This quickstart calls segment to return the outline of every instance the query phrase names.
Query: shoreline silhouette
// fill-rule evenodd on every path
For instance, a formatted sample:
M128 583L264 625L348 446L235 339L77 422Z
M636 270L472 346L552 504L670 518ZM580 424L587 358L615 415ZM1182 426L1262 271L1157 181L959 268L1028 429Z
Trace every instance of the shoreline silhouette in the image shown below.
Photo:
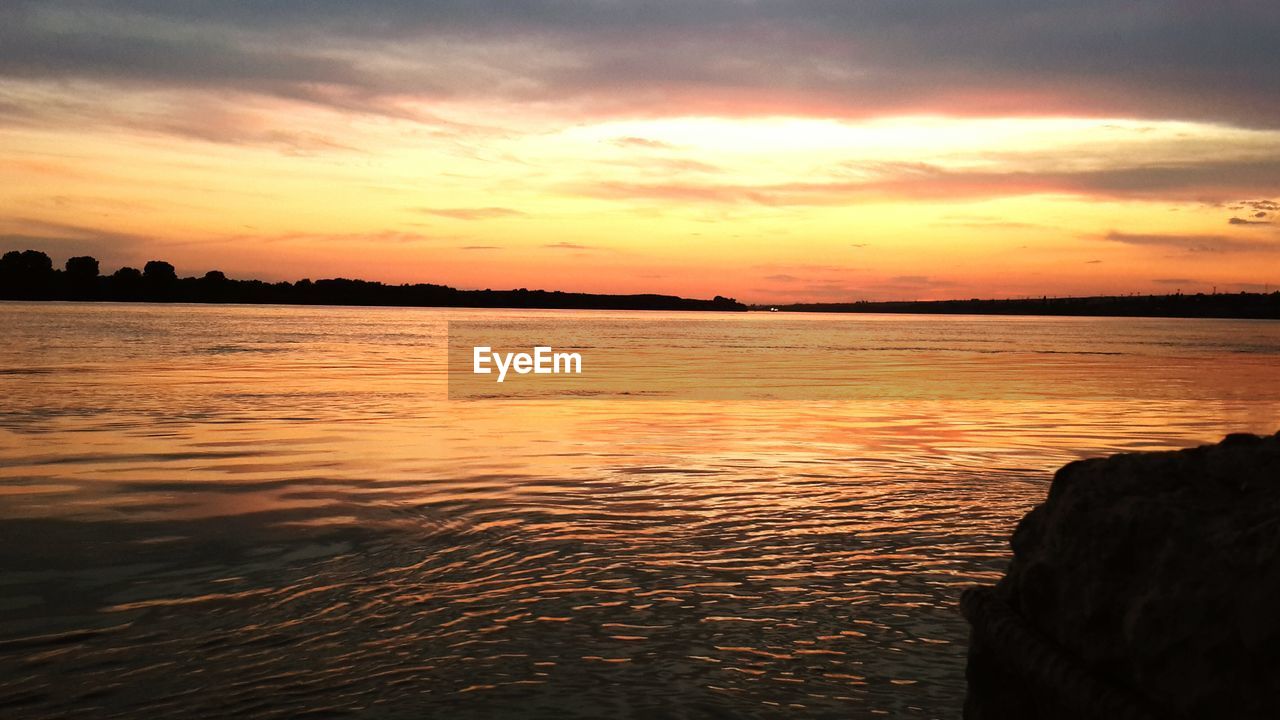
M343 278L271 282L254 279L235 280L214 269L199 277L178 277L172 264L158 260L148 261L142 270L126 266L109 275L101 275L99 260L89 256L71 257L62 270L55 269L47 254L34 250L6 252L0 259L0 300L50 300L128 302L376 306L700 311L747 311L747 306L731 298L717 296L709 300L654 294L629 294L621 295L521 289L503 290L461 290L449 286L426 283L391 285L380 282Z
M709 311L760 311L845 313L1138 317L1247 319L1280 319L1280 292L1093 296L1004 299L964 299L913 301L860 301L841 303L746 304L717 294L711 301L652 293L628 294L584 293L521 288L508 290L464 290L441 284L422 283L391 285L377 281L343 278L270 282L256 279L236 280L215 269L199 277L178 277L172 264L159 260L148 261L141 270L125 265L109 275L101 274L99 260L90 256L69 257L62 269L56 269L46 253L31 249L9 251L0 258L0 300L241 304L432 307Z
M1207 293L1186 294L1087 296L1052 298L934 300L924 301L861 301L849 303L800 303L770 306L752 305L751 310L776 310L782 312L1002 315L1134 317L1249 319L1280 319L1280 290L1269 293Z

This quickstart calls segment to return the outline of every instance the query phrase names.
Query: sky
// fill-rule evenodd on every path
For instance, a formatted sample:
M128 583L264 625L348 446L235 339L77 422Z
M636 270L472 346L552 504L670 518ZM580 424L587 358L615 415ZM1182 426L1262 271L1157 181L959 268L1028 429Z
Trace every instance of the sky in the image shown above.
M9 0L0 9L0 249L43 249L59 264L72 255L93 254L107 271L164 258L184 276L220 269L232 277L288 280L339 276L473 288L536 288L608 293L653 292L767 302L1280 290L1280 4L1270 0L1128 2L769 0L419 0L313 1Z

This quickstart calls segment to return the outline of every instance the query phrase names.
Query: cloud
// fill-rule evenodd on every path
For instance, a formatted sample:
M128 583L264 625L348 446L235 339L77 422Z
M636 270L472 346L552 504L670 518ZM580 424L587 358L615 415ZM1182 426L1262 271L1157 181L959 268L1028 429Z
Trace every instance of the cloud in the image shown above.
M1119 199L1204 201L1236 196L1243 190L1280 191L1280 156L1271 158L1172 164L1138 164L1090 170L953 170L923 163L881 163L858 167L858 178L761 185L701 182L596 182L568 187L569 192L589 197L630 202L653 200L696 203L751 204L766 206L814 206L847 204L864 200L899 199L981 199L1034 194L1059 194Z
M52 257L56 266L60 258L84 255L94 256L101 260L113 257L116 250L109 245L105 239L49 235L37 235L21 233L0 233L0 253L12 250L24 250L31 249L44 252Z
M935 291L951 294L961 285L953 280L925 275L899 275L865 283L860 288L859 297L873 297L886 299L907 300L935 296Z
M592 246L569 242L560 242L544 244L544 248L585 251L589 251L599 249Z
M1012 230L1035 229L1042 227L1033 223L1006 220L998 218L978 216L947 216L940 221L931 224L936 226L949 227L960 227L982 229L1008 229Z
M732 204L753 203L764 205L795 204L818 204L805 202L783 203L779 193L780 186L757 187L726 184L699 184L663 182L639 183L607 181L589 183L565 188L570 192L587 197L631 202L645 200L657 200L683 202Z
M145 253L163 253L162 244L152 237L75 224L45 221L39 218L0 218L0 251L34 249L49 254L57 267L65 257L85 255L94 256L102 262L104 270L127 263L136 263Z
M1189 278L1158 278L1151 281L1155 283L1165 285L1193 285L1202 284L1200 281Z
M1091 260L1085 261L1085 264L1100 264L1104 261L1097 259L1093 259Z
M498 246L482 245L472 245L468 246L463 246L458 249L469 251L483 251L498 250L503 249Z
M660 176L668 176L673 174L696 173L715 173L720 172L721 168L706 162L685 158L646 157L622 161L617 164L633 167Z
M38 130L69 127L163 135L201 142L272 148L286 155L301 156L333 151L360 152L359 148L330 134L300 127L294 112L289 124L279 124L278 114L292 108L279 100L265 99L244 91L231 89L214 94L188 88L132 94L77 81L68 82L58 95L29 82L18 81L6 85L0 81L0 125ZM423 116L421 122L432 122L431 118Z
M1159 247L1179 249L1190 252L1209 253L1260 252L1273 252L1280 251L1280 243L1239 239L1221 235L1148 234L1132 234L1113 231L1107 234L1104 239L1113 242L1137 246Z
M956 285L951 281L935 279L929 276L913 275L901 275L890 277L886 284L907 287L948 287Z
M806 282L801 286L788 288L780 291L777 287L752 288L752 292L758 293L766 297L772 297L780 304L785 302L822 301L851 301L861 296L865 288L838 281L813 281Z
M480 207L476 208L417 208L421 212L447 218L463 220L483 220L526 216L526 213L514 209L503 207Z
M790 283L795 282L803 282L802 278L793 275L785 274L776 274L772 275L766 276L763 279L776 282Z
M1231 209L1242 209L1246 207L1259 211L1259 216L1265 215L1267 211L1275 212L1280 210L1280 203L1272 200L1250 200L1246 201L1242 201Z
M496 0L372 0L360 3L318 3L290 0L268 3L128 0L7 2L0 11L0 77L55 83L87 81L135 92L197 88L215 95L231 90L361 112L404 113L423 102L473 99L556 104L593 114L807 114L856 118L906 114L1118 116L1204 120L1248 126L1280 127L1280 44L1280 6L1258 0L1219 5L1199 3L1025 2L1002 0L961 4L940 0L911 3L805 0L783 3L693 0L678 3L553 0L513 3Z
M1237 217L1233 217L1228 220L1229 225L1248 226L1271 225L1271 221L1261 220L1254 220L1244 219ZM1266 213L1259 213L1254 217L1265 217Z
M354 232L326 233L320 232L286 232L268 235L260 234L225 237L221 241L229 240L250 241L260 244L319 243L343 246L346 245L358 247L372 242L387 245L435 245L445 238L438 236L431 236L395 229L385 229Z
M613 144L623 147L634 147L650 149L668 150L675 149L675 146L669 143L645 138L629 136L612 139Z

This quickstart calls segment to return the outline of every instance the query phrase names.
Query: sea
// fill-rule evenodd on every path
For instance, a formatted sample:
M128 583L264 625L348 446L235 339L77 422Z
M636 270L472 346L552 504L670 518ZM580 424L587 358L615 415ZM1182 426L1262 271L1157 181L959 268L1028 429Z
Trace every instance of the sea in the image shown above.
M1275 433L1280 427L1280 321L767 313L713 313L0 302L0 718L40 718L958 718L964 701L967 627L956 605L965 587L996 582L1010 557L1009 537L1022 515L1044 499L1055 469L1078 458L1191 447L1236 432ZM589 392L529 373L477 392L450 386L469 370L450 361L450 337L519 339L527 326L529 345L564 341L603 382Z

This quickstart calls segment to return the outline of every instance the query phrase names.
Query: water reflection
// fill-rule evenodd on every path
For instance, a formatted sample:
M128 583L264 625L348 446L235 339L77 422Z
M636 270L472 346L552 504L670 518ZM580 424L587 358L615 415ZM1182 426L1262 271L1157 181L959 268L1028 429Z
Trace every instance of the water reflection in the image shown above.
M11 717L205 716L536 717L955 717L963 695L963 624L952 608L960 589L1002 570L1010 524L1043 496L1049 470L1080 455L1186 445L1238 430L1275 431L1278 405L1265 399L1275 376L1237 359L1241 354L1274 362L1280 335L1273 325L1201 322L1088 320L987 320L958 334L946 318L900 320L943 353L948 343L1013 344L1021 337L1104 335L1130 362L1108 364L1122 385L1166 363L1205 368L1196 392L1115 398L757 402L594 400L446 401L441 350L445 317L504 317L500 312L381 309L29 305L0 306L12 343L0 349L0 429L0 711ZM705 319L691 329L743 344L771 315ZM852 342L842 317L793 320L794 340ZM1208 401L1201 390L1226 375L1237 394ZM876 343L875 319L857 327L858 343ZM667 334L680 332L684 317L658 319ZM582 313L584 324L617 315Z

